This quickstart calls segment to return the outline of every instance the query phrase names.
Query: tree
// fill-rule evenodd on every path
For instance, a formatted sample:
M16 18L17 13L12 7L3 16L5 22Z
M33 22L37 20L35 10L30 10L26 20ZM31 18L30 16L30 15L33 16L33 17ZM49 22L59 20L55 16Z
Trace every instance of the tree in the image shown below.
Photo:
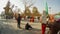
M33 7L32 12L33 16L41 16L41 15L38 11L37 7Z
M3 8L5 9L5 16L6 16L6 20L7 18L13 18L13 12L12 9L13 9L14 5L12 5L12 6L10 5L10 1L9 0L7 4L6 7ZM10 7L11 6L11 7Z
M25 16L31 16L31 12L29 8L33 5L34 5L35 1L36 0L23 0L23 3L25 7L25 11L24 12Z

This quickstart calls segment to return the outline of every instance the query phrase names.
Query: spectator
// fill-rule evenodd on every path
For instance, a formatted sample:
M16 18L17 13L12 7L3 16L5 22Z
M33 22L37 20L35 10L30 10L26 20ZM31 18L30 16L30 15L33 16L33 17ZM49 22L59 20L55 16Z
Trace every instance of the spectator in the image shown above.
M18 28L22 28L20 26L21 22L21 18L20 14L18 14L17 23Z
M28 22L25 26L26 31L27 30L31 30L32 28L31 24L30 26Z

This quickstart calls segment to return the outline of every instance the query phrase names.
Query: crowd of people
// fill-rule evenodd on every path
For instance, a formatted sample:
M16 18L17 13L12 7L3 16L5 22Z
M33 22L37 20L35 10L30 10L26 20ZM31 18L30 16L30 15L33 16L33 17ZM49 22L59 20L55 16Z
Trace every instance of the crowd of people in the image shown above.
M60 29L60 17L58 18L57 16L57 18L53 16L46 16L46 15L43 11L43 14L40 19L40 21L42 24L42 34L45 34L46 28L47 27L48 27L50 31L49 30L49 34L57 34Z
M57 33L60 29L60 19L57 19L57 21L54 17L50 16L45 16L45 14L43 12L44 15L40 17L40 21L42 24L42 34L45 34L46 27L50 28L50 32L49 30L50 34L57 34ZM21 18L20 14L18 14L18 18L16 19L17 21L17 27L20 28L22 28L20 26L21 22ZM31 24L30 26L28 22L25 26L26 31L27 30L31 30L32 28Z
M21 21L21 17L19 13L17 19L16 17L17 22L17 26L20 30L21 29L21 25L20 27ZM32 28L31 24L30 26L28 22L25 26L26 31L27 30L31 30Z

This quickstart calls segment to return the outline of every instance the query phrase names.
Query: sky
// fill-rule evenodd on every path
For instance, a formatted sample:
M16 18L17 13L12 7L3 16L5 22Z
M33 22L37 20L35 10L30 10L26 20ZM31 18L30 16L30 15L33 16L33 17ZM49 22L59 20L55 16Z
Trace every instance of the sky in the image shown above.
M29 8L32 9L32 7L34 7L34 6L38 8L38 11L41 13L42 13L45 8L45 2L47 2L48 5L48 8L51 7L51 9L50 8L48 12L49 12L49 14L54 14L60 12L60 0L33 0L30 3L34 3L34 5L32 5L32 7ZM21 10L22 13L25 7L24 7L23 0L10 0L11 3L11 5L17 6L17 8L19 8ZM2 11L4 11L4 9L3 9L6 5L7 4L8 0L0 0L0 15ZM16 9L16 7L14 7L14 10ZM29 5L29 2L28 2ZM35 2L35 3L34 2Z

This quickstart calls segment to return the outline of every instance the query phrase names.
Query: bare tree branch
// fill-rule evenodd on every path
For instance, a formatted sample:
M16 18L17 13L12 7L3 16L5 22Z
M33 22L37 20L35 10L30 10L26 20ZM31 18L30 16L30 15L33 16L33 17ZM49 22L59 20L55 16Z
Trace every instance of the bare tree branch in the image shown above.
M31 0L23 0L23 3L26 9L27 6L28 8L35 4L36 1L34 0L35 1Z

